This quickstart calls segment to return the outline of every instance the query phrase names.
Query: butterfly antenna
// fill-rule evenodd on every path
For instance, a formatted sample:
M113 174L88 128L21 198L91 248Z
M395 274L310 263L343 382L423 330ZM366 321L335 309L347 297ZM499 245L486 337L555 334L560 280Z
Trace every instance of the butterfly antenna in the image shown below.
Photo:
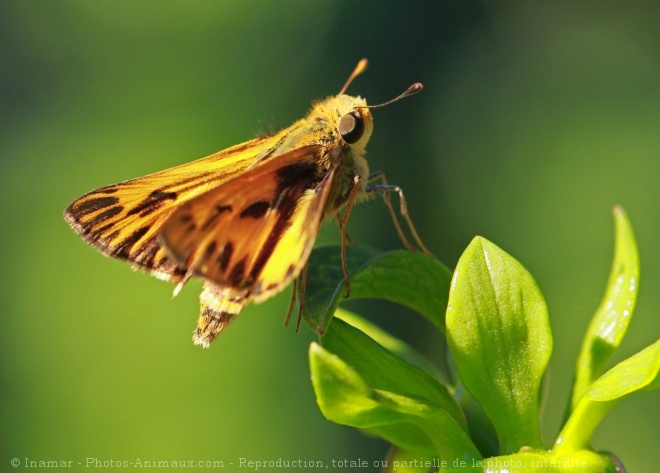
M423 90L423 85L419 82L412 85L401 94L398 96L386 102L379 104L375 105L363 106L355 107L358 108L377 108L385 106L395 102L399 100L415 94Z
M350 76L340 91L338 95L342 95L347 89L353 80L359 75L366 70L368 65L368 61L365 57L358 62L358 63L355 69Z

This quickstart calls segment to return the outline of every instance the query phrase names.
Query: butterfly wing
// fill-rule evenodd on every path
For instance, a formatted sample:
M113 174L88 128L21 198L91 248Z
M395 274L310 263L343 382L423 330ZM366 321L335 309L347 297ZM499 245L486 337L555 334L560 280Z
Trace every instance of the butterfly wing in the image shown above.
M265 299L282 289L299 274L306 262L316 237L333 181L334 169L328 169L322 164L325 148L318 146L307 146L286 153L229 181L191 200L177 209L161 229L161 241L178 264L216 286L228 297L248 297L257 301Z
M88 193L71 203L65 211L65 218L74 230L89 244L109 256L132 262L134 266L146 269L159 278L174 282L180 281L187 271L168 255L157 239L162 226L176 208L199 195L203 194L242 173L251 165L266 163L277 147L285 133L275 135L252 140L193 162L139 178L104 187Z

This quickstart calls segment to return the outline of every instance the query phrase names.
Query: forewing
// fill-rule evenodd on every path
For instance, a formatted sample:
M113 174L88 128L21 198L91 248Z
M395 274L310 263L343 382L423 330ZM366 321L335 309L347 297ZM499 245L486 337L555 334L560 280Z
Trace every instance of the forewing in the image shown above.
M162 229L161 240L175 260L194 274L224 289L228 295L247 296L257 300L264 299L279 291L299 273L306 262L316 237L333 179L334 169L328 170L321 164L324 147L310 146L286 153L190 201L175 211Z
M164 223L177 207L237 176L255 163L268 161L264 159L274 150L281 139L280 134L253 140L189 163L139 178L104 187L88 193L71 203L65 211L65 219L84 240L107 255L132 262L136 266L148 270L161 279L178 282L187 271L168 255L158 240L158 235Z

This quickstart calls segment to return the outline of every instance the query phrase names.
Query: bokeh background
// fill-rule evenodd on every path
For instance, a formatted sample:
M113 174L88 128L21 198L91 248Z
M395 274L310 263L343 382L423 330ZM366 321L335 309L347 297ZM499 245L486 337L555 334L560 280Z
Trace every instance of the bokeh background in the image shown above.
M191 283L172 301L170 286L90 250L66 225L61 212L71 200L92 189L195 159L290 123L305 114L312 100L336 93L360 57L369 57L371 67L348 90L374 103L388 100L418 80L427 86L422 94L374 112L376 128L367 153L372 170L387 169L391 181L405 187L412 215L427 245L451 269L473 236L483 235L519 259L534 274L548 302L555 341L543 433L548 446L558 432L582 335L600 299L609 272L613 241L612 206L619 203L628 211L638 238L642 268L641 291L633 324L615 362L656 341L659 331L660 267L660 3L654 0L626 2L580 1L528 2L508 1L418 2L286 1L3 1L0 5L0 204L2 281L0 319L1 418L0 469L8 471L11 458L117 461L160 460L224 460L227 472L237 469L238 459L379 460L386 454L387 444L325 420L316 407L305 354L313 333L282 328L289 291L261 305L249 307L208 351L192 346L190 338L198 310L199 283ZM640 393L617 407L596 432L594 447L616 451L631 472L655 471L660 458L660 400L657 393ZM440 358L445 345L418 315L375 301L354 306L434 359ZM348 227L354 241L386 250L401 247L383 204L376 201L357 206ZM337 225L328 225L319 238L321 244L338 242Z

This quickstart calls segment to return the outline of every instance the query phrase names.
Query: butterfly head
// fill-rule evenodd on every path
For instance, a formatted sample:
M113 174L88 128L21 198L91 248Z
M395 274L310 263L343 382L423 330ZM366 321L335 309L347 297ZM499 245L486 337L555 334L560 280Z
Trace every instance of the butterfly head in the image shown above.
M337 122L336 129L344 142L360 153L363 151L373 131L373 123L372 116L367 106L366 101L360 97L353 97L343 94L356 76L365 71L368 65L368 61L363 58L358 63L355 69L349 77L339 93L334 99L337 103L335 109L337 116Z
M343 142L357 152L361 154L368 142L373 131L373 120L372 115L364 99L360 97L354 97L342 94L334 97L331 97L324 103L328 105L327 109L326 120L333 129L336 135L340 137Z
M365 100L360 97L354 97L343 94L355 77L362 73L367 67L368 63L366 59L362 59L348 79L337 96L327 100L331 110L335 111L336 119L333 115L333 126L344 142L358 152L363 151L373 131L373 120L370 109L384 106L421 91L423 87L421 83L415 83L404 92L393 99L381 104L368 106Z

